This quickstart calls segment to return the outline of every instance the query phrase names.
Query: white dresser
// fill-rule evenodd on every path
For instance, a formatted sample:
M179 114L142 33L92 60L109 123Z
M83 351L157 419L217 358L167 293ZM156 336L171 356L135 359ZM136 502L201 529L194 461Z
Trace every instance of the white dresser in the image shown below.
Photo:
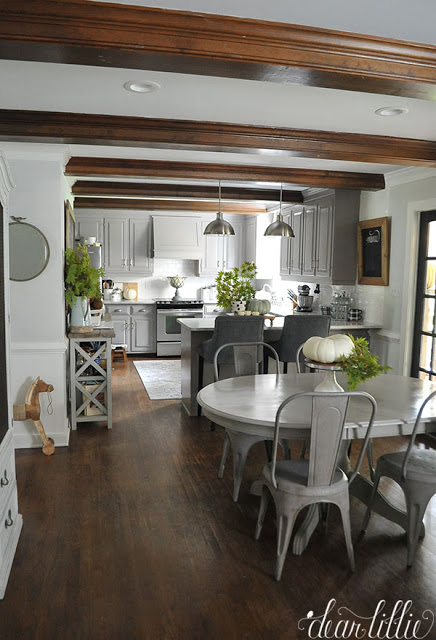
M0 444L0 598L3 598L11 568L23 521L21 516L18 512L17 490L15 470L15 457L13 443L12 430L8 428Z

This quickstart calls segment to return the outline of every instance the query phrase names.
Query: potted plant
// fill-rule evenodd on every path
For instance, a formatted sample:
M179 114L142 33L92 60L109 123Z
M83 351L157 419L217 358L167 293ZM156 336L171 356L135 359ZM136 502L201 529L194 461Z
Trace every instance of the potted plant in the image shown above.
M217 304L224 309L231 309L234 311L244 311L247 301L254 297L255 289L251 283L257 272L256 264L253 262L246 261L238 267L234 267L231 271L220 271L216 279L217 291Z
M104 273L102 268L97 268L92 266L86 245L78 244L74 249L66 248L65 255L66 270L65 277L66 290L65 293L66 302L71 309L71 314L70 323L72 327L83 331L83 328L92 323L90 321L89 302L90 298L97 299L101 299L102 295L100 283Z

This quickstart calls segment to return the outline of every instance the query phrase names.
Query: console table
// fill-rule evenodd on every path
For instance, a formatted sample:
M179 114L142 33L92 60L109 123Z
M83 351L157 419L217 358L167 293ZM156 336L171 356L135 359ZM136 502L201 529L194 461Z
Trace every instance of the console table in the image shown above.
M68 336L70 341L70 391L71 413L71 429L76 431L78 422L106 421L108 430L112 428L111 347L111 342L115 334L110 322L106 322L102 328L95 328L86 333L70 332Z

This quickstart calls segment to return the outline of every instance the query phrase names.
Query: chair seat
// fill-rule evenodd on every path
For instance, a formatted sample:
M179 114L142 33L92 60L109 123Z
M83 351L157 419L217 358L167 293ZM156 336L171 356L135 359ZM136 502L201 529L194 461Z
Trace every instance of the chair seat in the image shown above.
M431 484L436 484L436 453L432 450L419 449L412 452L408 460L406 476L408 480L421 482ZM380 469L381 473L388 471L389 476L400 479L404 460L406 452L396 452L382 455L378 461L378 465L382 465Z
M276 476L278 489L282 491L289 491L296 494L301 494L310 495L312 487L308 487L309 460L284 460L276 463ZM332 485L324 487L327 495L337 490L337 485L343 482L348 483L347 475L338 467L334 473ZM270 462L263 468L263 475L266 481L272 484L271 471L272 466ZM323 489L318 485L314 489L314 493L319 496ZM297 489L301 486L301 490Z

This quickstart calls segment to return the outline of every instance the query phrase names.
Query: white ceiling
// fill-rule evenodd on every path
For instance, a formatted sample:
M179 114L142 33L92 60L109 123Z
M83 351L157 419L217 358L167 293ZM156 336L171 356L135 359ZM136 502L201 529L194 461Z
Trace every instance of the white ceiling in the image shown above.
M405 137L436 141L436 102L363 93L235 79L126 69L5 60L0 60L0 87L8 89L0 91L0 108L57 111L210 121ZM436 2L432 0L368 0L359 3L346 0L268 0L222 0L218 3L204 0L170 0L163 2L148 0L117 0L122 3L241 16L311 25L427 42L436 42ZM242 153L225 153L189 150L69 145L71 155L230 163L382 173L398 170L398 166L365 163L296 158L279 151ZM126 91L122 85L128 80L157 82L162 88L155 93L137 94ZM407 114L391 118L376 116L375 109L388 106L400 106L408 108Z

